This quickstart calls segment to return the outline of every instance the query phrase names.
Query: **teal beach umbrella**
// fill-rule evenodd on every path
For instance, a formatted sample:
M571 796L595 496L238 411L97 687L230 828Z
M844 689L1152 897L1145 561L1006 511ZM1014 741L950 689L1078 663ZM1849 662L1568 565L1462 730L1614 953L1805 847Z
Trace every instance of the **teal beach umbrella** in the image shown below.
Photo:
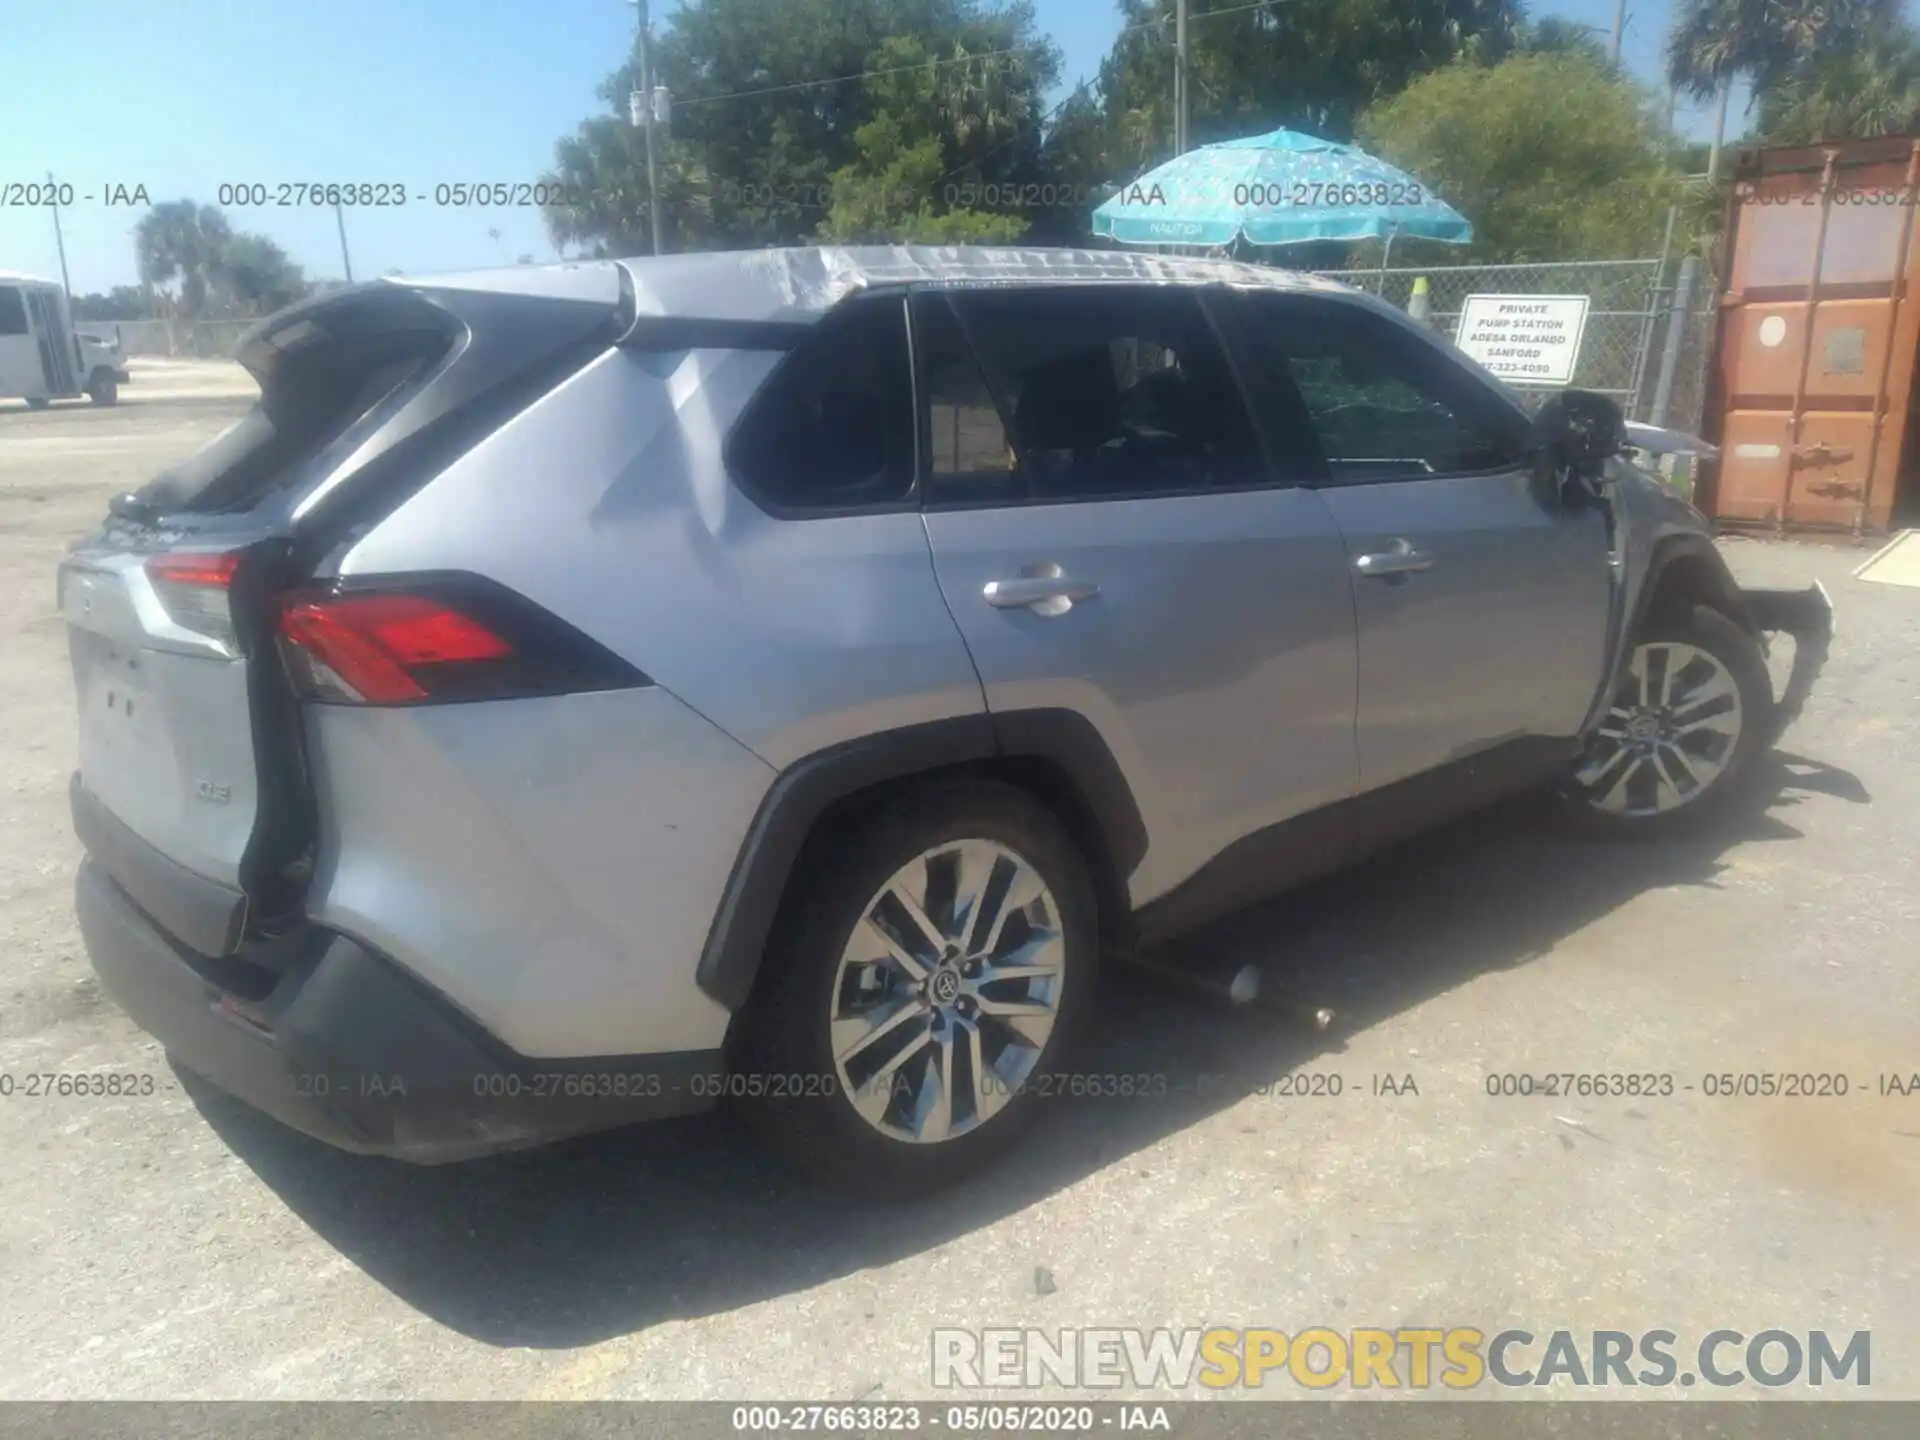
M1172 159L1125 186L1093 211L1092 232L1131 244L1225 246L1241 240L1255 246L1405 237L1464 244L1472 240L1471 224L1419 180L1356 147L1281 128L1270 133L1210 144Z

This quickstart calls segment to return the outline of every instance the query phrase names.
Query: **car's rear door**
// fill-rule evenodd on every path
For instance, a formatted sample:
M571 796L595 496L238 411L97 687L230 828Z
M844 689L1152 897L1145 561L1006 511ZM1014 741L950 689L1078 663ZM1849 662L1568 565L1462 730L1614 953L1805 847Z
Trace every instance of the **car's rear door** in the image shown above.
M79 766L74 792L75 825L84 844L130 893L181 939L211 954L231 949L244 914L239 866L257 815L258 792L246 660L236 642L227 602L235 550L170 552L107 543L90 544L69 557L59 572L59 604L67 629L77 702Z
M1236 841L1353 793L1356 771L1353 746L1354 624L1343 549L1330 513L1316 492L1275 482L1199 292L1186 287L977 288L915 297L923 436L924 514L939 583L972 655L994 713L1062 706L1091 719L1128 778L1148 831L1148 853L1131 880L1136 905L1158 897Z
M1582 725L1606 667L1613 584L1608 527L1602 509L1573 507L1540 493L1532 478L1526 414L1429 336L1356 296L1248 295L1236 344L1266 410L1311 435L1320 454L1320 489L1346 541L1359 634L1358 745L1363 786L1369 790L1464 762L1474 764L1488 788L1498 788L1533 761L1550 766Z

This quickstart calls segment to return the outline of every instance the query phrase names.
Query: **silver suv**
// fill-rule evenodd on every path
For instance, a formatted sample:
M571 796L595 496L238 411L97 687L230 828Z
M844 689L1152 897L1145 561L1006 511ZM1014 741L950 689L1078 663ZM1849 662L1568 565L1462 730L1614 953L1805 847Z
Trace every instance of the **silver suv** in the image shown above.
M1373 299L1317 279L1234 264L1052 250L812 249L645 259L381 282L331 294L266 320L241 347L261 401L202 453L124 497L59 572L80 710L78 917L101 981L180 1064L297 1128L350 1149L440 1162L735 1100L786 1151L869 1190L917 1191L967 1172L1014 1137L1064 1070L1102 963L1502 795L1544 785L1600 830L1660 833L1724 806L1810 686L1831 622L1824 595L1744 592L1730 580L1700 516L1621 458L1626 431L1610 400L1566 392L1536 414L1442 340ZM1763 636L1799 634L1793 678L1775 698Z

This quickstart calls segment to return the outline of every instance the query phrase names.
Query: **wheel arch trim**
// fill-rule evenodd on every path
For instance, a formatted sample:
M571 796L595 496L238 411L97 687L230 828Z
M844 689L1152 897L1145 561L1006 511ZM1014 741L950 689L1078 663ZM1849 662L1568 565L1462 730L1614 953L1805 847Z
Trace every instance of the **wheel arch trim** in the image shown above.
M880 786L999 760L1042 764L1066 780L1079 815L1062 815L1079 840L1097 852L1086 855L1104 906L1126 896L1125 881L1146 853L1147 831L1126 776L1094 724L1078 712L1062 709L1035 709L994 714L980 712L877 733L817 751L783 770L770 786L746 832L697 964L696 981L703 992L732 1011L742 1007L753 989L788 882L806 844L823 818L839 804ZM1057 807L1057 796L1040 796Z
M1681 530L1656 539L1643 578L1631 598L1631 608L1613 644L1611 660L1580 732L1583 736L1599 723L1632 660L1635 639L1658 601L1672 592L1669 583L1679 566L1704 580L1701 595L1749 633L1757 633L1739 587L1709 535Z
M1701 534L1679 533L1662 537L1657 543L1636 601L1628 636L1635 635L1657 601L1670 591L1669 580L1678 570L1700 576L1702 597L1750 632L1754 629L1738 584L1710 537Z

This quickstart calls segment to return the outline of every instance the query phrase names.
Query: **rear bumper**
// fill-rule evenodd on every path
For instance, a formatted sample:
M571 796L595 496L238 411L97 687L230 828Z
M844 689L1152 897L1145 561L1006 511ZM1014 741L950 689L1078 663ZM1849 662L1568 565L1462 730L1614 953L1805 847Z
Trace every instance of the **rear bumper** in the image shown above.
M390 962L346 937L318 929L225 961L201 957L168 936L92 858L83 861L76 883L76 912L92 963L108 993L185 1068L297 1130L349 1151L436 1164L536 1145L584 1133L711 1108L722 1066L718 1051L545 1061L516 1054Z
M86 788L77 772L71 777L69 796L74 830L86 850L139 906L191 949L209 957L229 954L237 944L246 918L246 898L238 888L223 885L183 867L135 833Z
M1741 593L1751 623L1764 634L1787 633L1795 638L1795 650L1788 680L1775 706L1775 735L1782 733L1798 717L1828 657L1833 631L1832 603L1824 587L1817 581L1805 590L1743 589Z

